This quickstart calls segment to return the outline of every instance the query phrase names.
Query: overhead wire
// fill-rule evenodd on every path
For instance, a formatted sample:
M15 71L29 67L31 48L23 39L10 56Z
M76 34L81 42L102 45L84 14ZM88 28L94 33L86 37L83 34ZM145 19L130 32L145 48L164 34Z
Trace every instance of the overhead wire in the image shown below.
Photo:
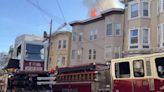
M59 24L61 24L58 19L61 19L48 12L42 8L40 7L42 6L40 6L38 1L35 1L38 3L35 3L30 0L26 0L26 1L37 9L42 13L47 16L47 17L52 19L53 21L55 18L56 21L55 22ZM57 20L58 20L58 21L57 22Z

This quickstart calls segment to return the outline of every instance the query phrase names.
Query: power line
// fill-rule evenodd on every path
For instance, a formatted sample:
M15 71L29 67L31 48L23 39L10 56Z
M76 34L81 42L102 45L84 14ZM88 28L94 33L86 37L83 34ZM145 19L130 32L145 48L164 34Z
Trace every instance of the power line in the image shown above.
M61 19L55 16L52 16L54 15L48 12L42 8L40 6L38 1L36 0L36 3L35 3L30 0L26 0L26 1L37 9L42 13L47 16L47 17L52 19L53 21L55 18L55 22L59 24L61 24L61 22L59 22L59 19ZM58 21L57 22L57 20L58 20Z
M66 18L65 17L62 9L58 0L56 0L57 4L58 7L64 20L64 22L66 22Z

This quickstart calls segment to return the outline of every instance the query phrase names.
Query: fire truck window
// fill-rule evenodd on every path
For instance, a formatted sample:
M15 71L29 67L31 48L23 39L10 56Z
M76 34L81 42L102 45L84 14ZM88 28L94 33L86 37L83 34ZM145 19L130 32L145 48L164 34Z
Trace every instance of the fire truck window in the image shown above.
M42 45L26 44L26 59L35 60L43 60L44 58L44 46Z
M130 76L130 69L129 62L122 62L120 63L116 63L115 66L115 72L116 78L129 78Z
M164 78L164 64L163 60L164 62L164 57L160 58L157 58L155 59L157 71L159 77Z
M133 60L133 65L134 73L134 77L144 77L144 65L143 60L135 60L134 62Z

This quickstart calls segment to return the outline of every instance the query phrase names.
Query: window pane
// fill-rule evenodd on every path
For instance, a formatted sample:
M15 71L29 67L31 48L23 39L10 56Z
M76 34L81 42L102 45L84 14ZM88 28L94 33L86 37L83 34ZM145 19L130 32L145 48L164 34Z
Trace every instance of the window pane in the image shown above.
M93 49L93 59L96 59L96 51L97 50Z
M76 41L76 32L73 32L73 41Z
M63 40L63 48L66 48L66 40Z
M134 77L144 77L144 67L143 60L135 60L134 62L133 60L133 65L134 73Z
M59 40L58 45L59 50L61 47L61 40Z
M81 43L82 39L83 33L79 33L79 40Z
M131 18L137 17L138 15L138 4L137 3L132 5L131 6Z
M164 62L164 57L160 57L162 58L157 58L155 59L157 72L159 77L164 78L164 64L163 60Z
M75 50L72 50L72 59L75 59Z
M26 44L26 59L39 60L43 60L44 58L44 46L42 45Z
M138 36L138 30L136 28L135 30L131 30L131 36Z
M108 46L105 48L105 58L112 58L112 47Z
M129 62L122 62L120 63L116 63L115 66L115 72L116 78L129 78L130 76L130 69Z
M138 37L131 37L131 44L137 44L138 42Z
M129 31L131 32L130 35L130 43L133 44L137 44L138 42L138 30L136 29L134 30Z
M121 27L121 25L122 24L119 23L115 24L115 27L116 35L120 35Z
M143 37L142 41L144 44L148 44L148 29L143 29L143 32L142 37Z
M107 24L107 33L105 34L109 35L112 35L112 24Z
M143 16L148 16L148 10L149 6L148 8L148 2L143 2Z

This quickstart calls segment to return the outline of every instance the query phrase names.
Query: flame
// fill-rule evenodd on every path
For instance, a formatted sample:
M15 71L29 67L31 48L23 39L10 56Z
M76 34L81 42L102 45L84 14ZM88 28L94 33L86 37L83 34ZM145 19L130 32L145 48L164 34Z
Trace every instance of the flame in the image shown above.
M99 14L100 14L100 12L113 8L124 8L124 4L121 3L120 0L83 0L84 6L85 4L86 8L87 6L90 12L90 16L92 17L94 17Z
M92 17L96 17L97 16L97 12L96 8L92 8L90 12L90 16Z

